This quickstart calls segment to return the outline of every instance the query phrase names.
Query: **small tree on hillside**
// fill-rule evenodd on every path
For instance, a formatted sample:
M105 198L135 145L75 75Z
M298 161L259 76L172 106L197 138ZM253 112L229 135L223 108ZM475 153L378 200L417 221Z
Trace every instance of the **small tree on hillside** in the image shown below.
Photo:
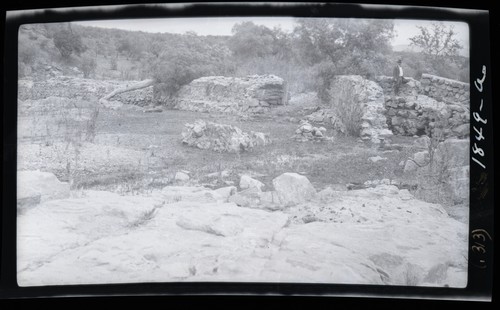
M431 61L440 61L443 57L447 57L452 60L458 56L459 51L463 48L459 41L455 38L457 34L454 30L453 26L446 27L443 23L433 23L430 27L418 26L417 27L420 31L420 33L414 37L410 38L411 44L422 49L422 53L426 55Z
M255 57L262 57L273 53L273 44L276 39L272 30L264 26L254 24L253 22L247 21L248 22L237 23L232 29L232 34L233 34L229 40L228 45L234 55L244 60Z
M80 68L84 75L84 79L89 77L95 72L97 65L95 58L94 58L89 55L83 55L81 59Z
M172 37L172 41L155 40L150 43L142 63L147 79L129 86L115 90L101 99L101 102L104 103L117 94L152 86L156 98L171 98L179 91L181 87L202 76L219 74L225 70L224 65L225 55L221 51L216 44L208 42L204 43L201 37L191 34L181 36L179 35Z
M84 52L86 48L83 44L79 35L75 34L71 31L66 29L64 29L55 33L53 37L54 44L60 53L63 58L68 59L74 54L79 55Z
M338 19L324 18L299 18L293 32L295 46L300 56L301 61L307 65L317 67L315 80L316 90L320 99L325 102L330 100L328 92L333 75L356 74L368 77L379 74L387 67L386 57L391 51L390 41L394 34L394 26L393 21L377 20Z

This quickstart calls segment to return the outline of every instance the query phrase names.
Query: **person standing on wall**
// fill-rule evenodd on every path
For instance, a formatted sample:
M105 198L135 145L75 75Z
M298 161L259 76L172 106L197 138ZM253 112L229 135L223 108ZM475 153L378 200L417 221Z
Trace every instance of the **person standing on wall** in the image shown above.
M402 84L407 82L404 77L404 74L403 69L401 65L402 64L402 60L403 59L399 58L396 65L393 70L394 91L395 95L398 95L400 88Z

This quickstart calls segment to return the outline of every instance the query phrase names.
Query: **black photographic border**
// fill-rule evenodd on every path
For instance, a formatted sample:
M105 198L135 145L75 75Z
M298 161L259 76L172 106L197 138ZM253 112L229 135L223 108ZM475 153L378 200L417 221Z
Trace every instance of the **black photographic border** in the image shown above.
M327 296L353 298L386 298L412 300L418 299L480 301L491 301L493 292L494 184L492 73L491 50L492 40L489 10L476 3L476 7L457 4L426 3L427 6L370 3L366 5L351 3L240 3L212 4L204 3L168 4L150 5L129 3L122 1L104 3L55 3L11 6L7 10L27 10L19 14L6 16L4 37L3 127L2 196L0 254L0 298L79 297L160 296ZM471 119L470 203L468 279L466 288L428 287L296 283L196 282L113 284L22 287L17 286L16 251L16 216L17 84L17 38L19 25L30 23L64 22L84 20L173 17L234 17L238 16L339 17L397 19L413 19L459 21L468 23L470 34L470 105ZM478 133L473 129L482 130L483 139L475 139ZM484 77L484 83L476 83ZM479 148L485 155L480 157ZM485 168L478 164L476 160L480 161Z

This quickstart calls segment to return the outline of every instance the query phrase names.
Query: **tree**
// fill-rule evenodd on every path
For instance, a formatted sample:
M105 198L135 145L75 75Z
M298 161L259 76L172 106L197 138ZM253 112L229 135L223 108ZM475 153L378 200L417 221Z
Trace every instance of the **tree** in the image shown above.
M418 26L417 27L420 31L420 33L409 39L413 45L422 49L422 53L429 57L432 61L438 61L444 57L448 57L452 60L458 56L459 50L463 48L462 46L456 38L457 33L454 30L453 26L446 27L442 22L437 23L432 23L430 27Z
M123 38L117 42L117 46L116 48L119 53L123 53L124 54L129 55L132 49L132 45L131 43L127 38Z
M162 37L158 36L151 37L148 43L147 52L141 63L145 80L124 88L118 89L102 98L101 102L105 102L117 94L150 86L154 86L154 93L156 97L170 98L175 95L180 88L193 80L202 76L220 74L225 70L225 58L229 55L221 48L223 44L205 39L193 33L183 35L166 34Z
M346 71L346 73L359 74L360 69L363 69L363 62L368 61L377 64L384 57L380 57L391 51L390 42L394 34L393 22L385 20L351 19L311 18L301 18L297 20L297 25L294 30L295 41L295 45L300 52L303 60L311 65L317 64L324 61L329 61L340 71Z
M262 57L273 53L273 44L276 39L271 29L261 25L257 25L250 21L235 24L232 29L232 36L229 40L228 44L230 49L234 55L242 59L247 59L255 57Z
M80 69L83 73L84 74L84 78L87 78L96 71L97 64L94 58L89 55L84 54L81 58Z
M354 19L310 18L301 18L296 20L297 24L293 31L294 47L298 52L299 60L307 66L314 66L316 74L316 90L320 99L325 102L330 100L328 90L332 79L335 75L348 74L356 74L369 77L383 71L387 66L386 55L392 51L390 41L394 34L394 26L392 21L384 20Z
M54 44L60 53L63 58L68 59L73 54L79 55L84 52L86 48L83 44L79 35L75 34L70 30L63 29L56 32L53 37Z

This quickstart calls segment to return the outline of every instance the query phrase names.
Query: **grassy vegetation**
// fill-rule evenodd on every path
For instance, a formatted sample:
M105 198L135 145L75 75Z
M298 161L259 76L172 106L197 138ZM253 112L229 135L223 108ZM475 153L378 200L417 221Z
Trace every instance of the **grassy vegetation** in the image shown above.
M37 124L52 129L41 137L41 149L64 140L69 136L81 142L71 144L67 151L59 153L60 161L71 161L71 176L73 188L90 188L116 191L126 193L145 192L174 183L173 177L177 171L188 170L193 181L215 187L227 186L226 180L238 184L240 174L251 173L272 189L272 179L285 172L296 172L306 175L318 190L332 184L362 183L368 180L387 178L393 180L399 179L403 168L397 164L408 156L404 151L381 151L376 147L351 136L337 135L329 127L326 135L335 137L333 141L315 142L299 142L291 138L306 110L291 107L280 112L280 116L272 115L245 119L237 116L170 110L160 113L145 113L130 109L115 110L101 109L97 115L92 105L86 105L80 122L71 123L71 115L78 115L75 111L71 112L73 105L67 102L56 109L62 118L46 115L40 122L40 115L24 116L21 124ZM186 123L200 119L238 126L245 131L258 131L270 134L273 144L237 154L212 152L186 146L181 143L181 133ZM100 163L95 159L84 158L90 154L74 147L84 148L90 144L97 145L96 152L102 152L101 157L111 158ZM142 154L137 161L112 160L118 156L125 156L130 151ZM65 181L69 178L63 164L55 173ZM387 159L373 163L368 158L377 155ZM229 172L224 177L214 178L213 174L221 174L223 170ZM94 141L83 141L91 132ZM105 154L104 147L112 148L110 154ZM411 139L402 139L399 143L411 143ZM24 140L29 141L29 130L27 135ZM41 132L32 130L33 135ZM76 129L81 135L73 134ZM32 123L36 118L39 123Z

